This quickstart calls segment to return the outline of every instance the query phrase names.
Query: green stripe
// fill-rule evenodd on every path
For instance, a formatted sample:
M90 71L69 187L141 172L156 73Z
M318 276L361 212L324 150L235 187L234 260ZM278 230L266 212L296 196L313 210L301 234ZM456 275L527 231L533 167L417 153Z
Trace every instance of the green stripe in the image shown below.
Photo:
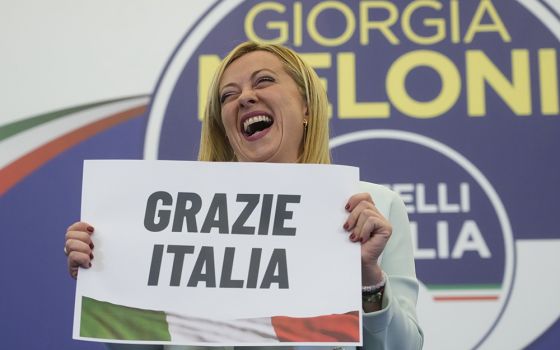
M127 307L100 301L86 297L82 297L82 305L80 325L80 335L83 337L124 340L169 341L171 340L165 312L149 310Z
M499 284L455 284L451 285L441 284L431 284L425 286L430 290L500 290L502 286Z
M36 116L10 123L0 127L0 141L33 127L46 123L55 119L88 109L111 103L142 97L146 97L148 95L137 95L139 96L134 96L109 100L68 108Z

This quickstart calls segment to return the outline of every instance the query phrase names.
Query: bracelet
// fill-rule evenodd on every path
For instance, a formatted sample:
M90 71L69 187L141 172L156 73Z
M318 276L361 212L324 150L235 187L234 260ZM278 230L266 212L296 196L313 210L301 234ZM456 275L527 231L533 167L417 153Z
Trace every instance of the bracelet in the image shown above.
M362 289L362 295L366 294L370 295L372 294L376 294L383 290L386 284L386 277L384 272L382 281L374 285L367 286L363 286Z
M363 292L362 295L362 303L367 304L381 304L382 302L385 287L383 286L375 292L366 292L368 293Z
M368 286L362 286L362 303L367 304L381 304L387 279L387 278L384 272L382 281L374 285Z

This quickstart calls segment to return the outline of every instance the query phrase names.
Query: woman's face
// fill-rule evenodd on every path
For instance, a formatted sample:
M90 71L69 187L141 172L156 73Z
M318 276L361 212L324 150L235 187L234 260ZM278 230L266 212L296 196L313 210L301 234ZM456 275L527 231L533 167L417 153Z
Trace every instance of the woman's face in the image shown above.
M281 61L274 54L264 51L255 51L244 55L237 59L226 68L220 82L221 116L228 140L234 151L239 161L270 162L297 162L302 149L303 133L303 123L307 108L296 84L285 70Z

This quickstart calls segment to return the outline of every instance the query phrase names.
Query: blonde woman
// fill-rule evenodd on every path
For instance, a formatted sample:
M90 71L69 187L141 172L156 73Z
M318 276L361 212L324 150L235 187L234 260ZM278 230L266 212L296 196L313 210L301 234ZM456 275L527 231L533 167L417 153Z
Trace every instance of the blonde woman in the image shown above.
M326 94L315 72L292 50L276 45L247 42L236 47L222 62L211 85L201 135L199 161L218 161L297 163L330 163L327 100ZM364 349L421 349L423 342L423 335L417 321L416 310L418 283L416 279L408 220L403 202L391 191L379 185L361 182L363 192L349 198L345 208L349 214L346 222L341 223L351 241L361 245L362 262ZM65 250L68 256L68 269L75 279L79 267L90 268L93 255L92 226L82 221L71 225L66 234ZM113 348L147 348L140 346L109 345ZM336 288L334 282L332 286L318 286L318 293L324 288ZM200 347L166 347L192 350Z

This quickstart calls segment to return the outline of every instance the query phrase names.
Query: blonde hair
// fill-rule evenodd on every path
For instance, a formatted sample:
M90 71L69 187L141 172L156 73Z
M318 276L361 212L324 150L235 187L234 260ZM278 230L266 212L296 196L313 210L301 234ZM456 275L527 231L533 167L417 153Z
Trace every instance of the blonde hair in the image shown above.
M295 82L306 104L308 113L307 129L304 133L303 151L299 159L299 163L314 163L331 164L331 159L328 144L329 140L328 113L328 102L326 93L315 71L307 64L293 50L279 45L250 42L245 42L233 49L223 60L217 70L211 83L203 121L198 159L204 161L235 161L236 157L227 139L221 116L221 105L219 93L219 85L225 70L235 60L248 53L256 51L265 51L273 54L280 59L286 71Z

